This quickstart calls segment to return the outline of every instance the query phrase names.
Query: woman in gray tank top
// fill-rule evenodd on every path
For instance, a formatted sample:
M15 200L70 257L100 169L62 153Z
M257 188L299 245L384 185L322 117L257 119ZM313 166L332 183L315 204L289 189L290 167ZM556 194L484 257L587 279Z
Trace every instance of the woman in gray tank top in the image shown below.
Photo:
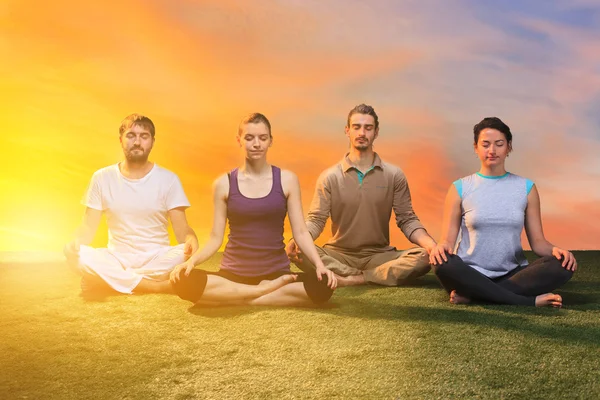
M500 119L493 117L484 119L474 127L474 149L481 162L481 171L455 181L451 186L445 199L442 236L437 246L430 254L430 261L436 274L442 285L450 294L450 303L461 304L476 300L502 304L562 307L562 297L551 292L568 281L578 266L572 252L551 245L544 236L541 221L539 193L532 181L505 171L505 161L512 149L512 132ZM521 234L524 227L531 247L540 258L529 264L521 247Z

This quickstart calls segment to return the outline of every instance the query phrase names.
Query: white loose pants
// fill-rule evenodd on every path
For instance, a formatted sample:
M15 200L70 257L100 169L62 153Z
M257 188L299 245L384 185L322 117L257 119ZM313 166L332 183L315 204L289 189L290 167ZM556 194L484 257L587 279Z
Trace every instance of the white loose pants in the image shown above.
M79 259L79 266L84 272L99 276L110 286L117 291L123 293L131 293L143 278L158 281L163 281L169 279L169 275L175 266L184 262L184 244L160 247L155 251L144 253L120 253L112 252L106 248L94 248L84 245L80 246Z

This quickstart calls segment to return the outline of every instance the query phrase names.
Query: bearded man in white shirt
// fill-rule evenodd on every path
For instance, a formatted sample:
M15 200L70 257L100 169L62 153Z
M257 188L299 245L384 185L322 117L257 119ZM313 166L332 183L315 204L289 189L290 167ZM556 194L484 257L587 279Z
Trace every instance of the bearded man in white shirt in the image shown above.
M196 236L187 221L185 211L190 205L177 175L148 160L149 155L155 142L155 126L148 117L133 113L122 121L119 131L119 136L125 159L118 163L101 169L95 172L82 202L86 207L82 223L76 234L75 239L65 246L64 252L68 262L82 273L82 291L106 285L120 293L169 293L173 291L168 276L175 266L183 262L199 248ZM103 213L107 216L109 236L107 248L90 248ZM168 231L169 219L179 246L170 246Z

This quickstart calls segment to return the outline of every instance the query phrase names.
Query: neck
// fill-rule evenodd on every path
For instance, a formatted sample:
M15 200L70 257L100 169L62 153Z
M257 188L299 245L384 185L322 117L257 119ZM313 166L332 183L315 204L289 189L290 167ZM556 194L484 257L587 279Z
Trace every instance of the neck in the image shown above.
M152 168L154 164L147 160L138 162L132 161L126 159L119 164L120 171L123 175L129 178L135 179L139 179L145 176Z
M246 158L244 163L238 170L246 175L251 175L258 176L262 175L267 174L270 169L270 165L267 163L266 158L262 158L258 160L250 160Z
M348 158L354 166L360 169L361 171L368 168L372 166L375 160L375 154L372 147L364 150L358 150L352 147L349 153Z
M486 176L501 176L507 173L504 166L502 163L502 165L492 166L486 166L482 165L480 170L479 173Z

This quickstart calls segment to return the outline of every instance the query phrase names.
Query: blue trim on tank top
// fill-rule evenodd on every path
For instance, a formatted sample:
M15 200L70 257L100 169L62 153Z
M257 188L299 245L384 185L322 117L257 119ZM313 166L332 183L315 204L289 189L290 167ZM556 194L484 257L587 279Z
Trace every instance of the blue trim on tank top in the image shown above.
M534 182L529 179L526 179L526 182L527 194L529 194L533 187L534 183Z
M490 176L484 175L479 172L478 172L475 174L483 178L488 179L500 179L505 177L509 175L509 172L507 172L504 174L500 176Z
M455 187L457 191L460 198L462 199L462 192L463 188L462 179L459 179L455 181L454 180L453 184Z

